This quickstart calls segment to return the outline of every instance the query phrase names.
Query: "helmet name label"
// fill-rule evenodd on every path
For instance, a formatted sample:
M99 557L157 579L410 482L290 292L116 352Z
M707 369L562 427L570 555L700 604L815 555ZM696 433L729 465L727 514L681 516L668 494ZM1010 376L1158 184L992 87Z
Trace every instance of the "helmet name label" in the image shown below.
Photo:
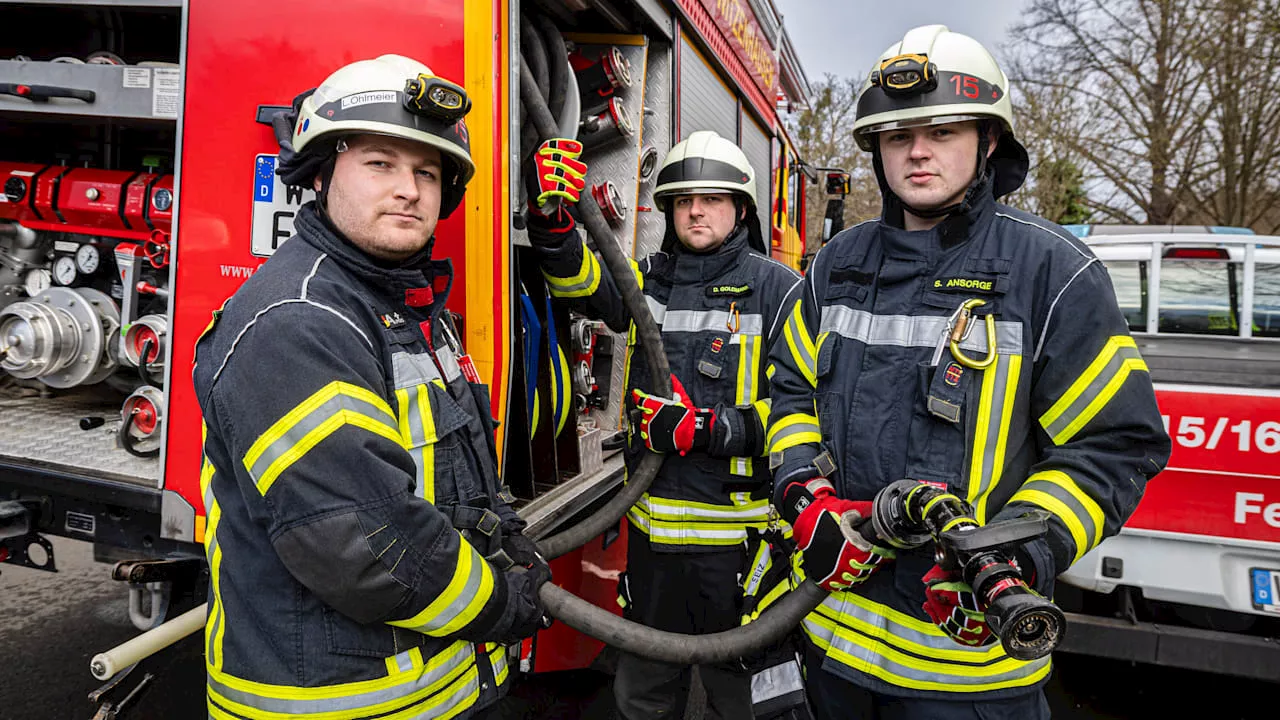
M382 103L397 103L398 100L396 91L369 91L346 96L342 98L340 105L343 110L350 108L369 104Z

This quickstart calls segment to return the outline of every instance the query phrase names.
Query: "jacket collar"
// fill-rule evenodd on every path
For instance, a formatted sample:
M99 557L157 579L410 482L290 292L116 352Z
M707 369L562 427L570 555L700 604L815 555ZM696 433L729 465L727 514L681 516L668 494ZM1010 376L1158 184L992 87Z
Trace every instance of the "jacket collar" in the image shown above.
M950 214L932 229L923 231L907 231L883 215L879 222L880 237L887 255L892 258L931 260L939 256L943 251L965 242L972 238L984 235L995 213L995 200L991 192L990 174L977 188L972 200L964 210Z
M431 258L434 242L433 236L423 249L403 261L387 261L373 257L356 246L338 230L317 208L314 202L307 202L299 210L294 223L297 236L326 254L346 270L358 277L376 292L384 292L415 307L424 307L432 318L444 307L453 281L452 261L447 258L439 260Z
M721 246L709 252L703 253L696 253L688 250L683 244L676 242L673 251L675 263L674 280L676 284L704 282L721 276L740 261L741 255L749 250L748 245L747 231L739 226Z

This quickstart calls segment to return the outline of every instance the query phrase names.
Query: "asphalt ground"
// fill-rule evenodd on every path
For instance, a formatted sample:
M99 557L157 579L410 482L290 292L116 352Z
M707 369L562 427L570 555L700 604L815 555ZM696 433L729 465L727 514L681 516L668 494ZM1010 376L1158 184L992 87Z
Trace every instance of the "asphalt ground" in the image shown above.
M129 620L125 586L110 579L110 566L93 562L91 547L85 543L53 538L59 573L47 573L0 564L0 720L90 720L99 708L88 700L88 694L102 685L88 671L92 656L139 634ZM1060 654L1047 691L1055 720L1180 720L1185 717L1217 720L1275 720L1280 685L1200 673ZM106 700L120 701L148 672L156 676L121 717L133 720L167 720L205 717L202 645L196 634L140 665ZM607 674L586 671L545 675L523 680L514 687L505 715L512 720L607 720L613 716ZM695 690L688 717L699 718L701 704Z

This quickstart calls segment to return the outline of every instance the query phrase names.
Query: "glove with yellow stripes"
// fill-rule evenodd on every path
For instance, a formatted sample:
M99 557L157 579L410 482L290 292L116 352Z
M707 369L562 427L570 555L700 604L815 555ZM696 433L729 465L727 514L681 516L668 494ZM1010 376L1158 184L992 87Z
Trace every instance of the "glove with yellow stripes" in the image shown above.
M806 483L793 482L784 490L782 515L792 526L794 539L801 554L801 562L805 575L827 591L846 590L865 581L882 565L896 557L892 550L874 545L863 538L854 528L872 513L872 503L868 501L851 501L838 498L826 478L817 478Z
M570 203L577 203L585 186L586 164L578 160L583 150L581 143L570 139L554 138L544 141L535 152L533 159L536 173L536 192L530 193L537 208L542 209L554 198Z
M649 450L660 453L677 452L683 456L690 451L704 449L708 446L716 417L714 410L695 407L679 379L672 375L671 380L674 398L670 399L648 394L638 389L633 390L633 399L639 414L639 434Z
M935 624L957 643L977 647L992 644L996 639L987 624L982 606L969 584L965 583L958 572L945 570L936 565L923 578L926 588L926 599L923 608Z

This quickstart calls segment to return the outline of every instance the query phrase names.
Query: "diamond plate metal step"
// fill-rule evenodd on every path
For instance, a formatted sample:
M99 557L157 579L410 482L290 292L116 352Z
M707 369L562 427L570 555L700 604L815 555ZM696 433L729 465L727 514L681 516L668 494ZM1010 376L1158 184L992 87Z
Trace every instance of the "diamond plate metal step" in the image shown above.
M39 467L67 471L152 487L159 486L160 470L159 458L137 458L117 446L116 435L121 424L120 409L121 400L88 389L51 398L31 397L15 398L0 394L0 458ZM80 430L80 419L88 415L105 419L104 425L88 430Z

